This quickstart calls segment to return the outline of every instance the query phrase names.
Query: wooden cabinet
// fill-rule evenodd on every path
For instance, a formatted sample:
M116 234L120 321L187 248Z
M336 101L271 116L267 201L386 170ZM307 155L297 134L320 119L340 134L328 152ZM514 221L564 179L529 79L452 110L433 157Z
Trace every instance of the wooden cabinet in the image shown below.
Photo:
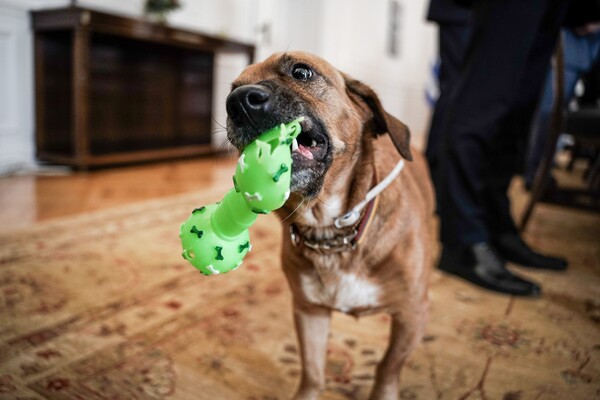
M252 61L254 46L246 44L99 12L77 7L31 12L35 36L36 118L36 138L37 156L40 160L69 165L81 168L206 154L211 152L212 96L214 57L217 52L243 52Z

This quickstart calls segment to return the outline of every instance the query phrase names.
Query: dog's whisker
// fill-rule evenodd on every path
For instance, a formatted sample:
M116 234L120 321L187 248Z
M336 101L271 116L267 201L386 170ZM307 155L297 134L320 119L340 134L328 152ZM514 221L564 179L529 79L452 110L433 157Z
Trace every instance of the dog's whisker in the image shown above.
M212 114L211 117L211 118L215 124L216 124L222 128L224 129L222 130L226 130L226 125L221 124Z
M225 133L226 135L226 131L219 129L215 129L210 132L212 137L212 135L215 135L221 134Z
M231 155L232 153L233 146L231 144L230 140L228 139L221 143L221 144L218 149L221 152L225 150L227 150L228 155Z
M287 220L294 215L294 213L303 205L304 201L304 198L293 211L284 218L283 217L282 222L286 221Z
M285 221L294 215L303 205L305 203L306 199L302 199L302 200L296 208L287 216L283 219L282 220L283 223ZM299 214L298 217L300 216Z
M327 202L326 202L317 196L317 197L314 198L322 204L326 206L328 205Z
M221 123L212 115L211 116L211 120L219 127L212 130L211 131L211 135L222 133L226 133L227 131L227 126ZM226 151L228 156L232 156L232 149L231 142L227 137L226 140L221 143L218 147L218 152L222 152Z
M309 206L309 203L307 202L305 203L304 199L302 203L300 204L303 205L304 205L304 208L301 212L297 213L296 217L294 218L293 222L296 222L303 214Z

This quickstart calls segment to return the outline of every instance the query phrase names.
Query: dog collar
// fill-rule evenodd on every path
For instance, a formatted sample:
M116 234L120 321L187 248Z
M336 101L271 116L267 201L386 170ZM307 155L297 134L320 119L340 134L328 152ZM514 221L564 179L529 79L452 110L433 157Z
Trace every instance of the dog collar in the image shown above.
M290 234L291 240L294 246L304 245L314 250L325 252L339 252L354 249L357 247L371 223L378 203L378 195L389 186L392 182L400 173L404 167L405 163L402 158L387 176L370 190L362 201L348 212L334 220L334 224L335 228L340 229L350 226L354 226L349 234L339 235L330 239L314 240L302 236L295 224L290 224ZM373 181L377 182L376 170L374 170ZM364 208L365 210L361 219L361 212Z
M365 210L360 219L347 234L341 234L329 239L320 239L322 240L311 239L301 234L295 224L290 224L290 233L291 241L294 246L305 246L313 250L325 253L330 252L341 252L355 249L360 244L372 222L378 204L379 198L375 197L366 204Z
M360 219L360 211L372 201L384 190L385 190L400 173L404 167L405 164L404 159L400 159L392 171L379 183L368 192L363 201L362 201L347 213L335 219L334 222L335 227L339 229L355 224Z

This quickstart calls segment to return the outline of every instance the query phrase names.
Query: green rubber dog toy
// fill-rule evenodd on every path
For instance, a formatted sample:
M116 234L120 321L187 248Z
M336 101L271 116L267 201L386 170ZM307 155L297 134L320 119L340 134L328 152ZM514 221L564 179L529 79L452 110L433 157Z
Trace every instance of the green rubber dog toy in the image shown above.
M294 139L300 134L302 117L287 124L283 124L262 134L244 149L239 159L233 180L234 186L225 196L222 201L194 210L191 216L180 227L180 237L183 249L183 257L202 273L206 275L218 274L237 269L245 256L251 249L248 229L255 221L259 214L266 214L283 206L290 194L290 185L292 160L290 147Z

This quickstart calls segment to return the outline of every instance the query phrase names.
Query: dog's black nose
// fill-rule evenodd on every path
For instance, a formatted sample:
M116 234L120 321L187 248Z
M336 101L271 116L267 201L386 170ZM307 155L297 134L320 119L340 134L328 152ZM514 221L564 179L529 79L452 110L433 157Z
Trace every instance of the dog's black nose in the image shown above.
M230 93L226 101L226 109L229 116L235 124L240 124L247 123L248 117L253 121L259 121L263 118L270 112L272 95L271 91L267 87L260 85L246 85L237 88Z

